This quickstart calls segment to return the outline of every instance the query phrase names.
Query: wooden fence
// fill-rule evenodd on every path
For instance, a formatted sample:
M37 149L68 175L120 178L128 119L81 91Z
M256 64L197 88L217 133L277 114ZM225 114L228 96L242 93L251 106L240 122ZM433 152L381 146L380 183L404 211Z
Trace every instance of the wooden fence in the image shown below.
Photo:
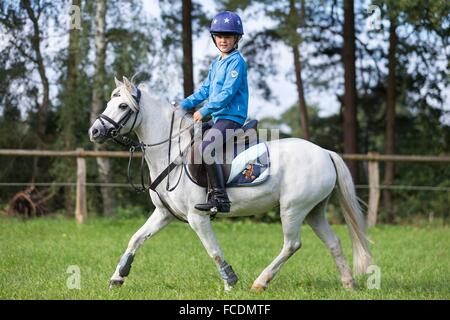
M85 157L112 157L125 158L129 157L129 153L120 151L87 151L81 148L71 151L36 150L1 149L0 150L0 156L8 156L43 157L76 157L77 161L77 171L76 194L76 201L75 218L78 223L83 223L87 217L87 204L86 181L86 164ZM141 156L138 152L134 155Z
M7 156L46 157L75 157L77 161L76 205L75 216L78 223L83 223L87 217L86 166L85 157L112 157L125 158L129 157L129 153L122 151L89 151L79 148L73 151L32 150L0 149L0 156ZM366 154L342 154L343 160L368 161L368 177L369 191L368 214L368 222L370 227L376 224L380 197L380 176L379 163L383 161L401 162L444 163L450 163L450 156L432 156L410 155L383 155L373 152ZM141 156L137 152L134 156Z

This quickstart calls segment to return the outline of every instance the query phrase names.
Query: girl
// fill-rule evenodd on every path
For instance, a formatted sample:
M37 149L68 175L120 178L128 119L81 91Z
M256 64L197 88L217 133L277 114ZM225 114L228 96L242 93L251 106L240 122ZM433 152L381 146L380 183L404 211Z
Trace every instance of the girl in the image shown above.
M213 156L212 161L204 161L207 157L205 150L219 149L234 135L226 135L226 129L234 130L241 127L246 121L248 109L248 98L247 65L238 49L238 43L243 34L243 27L241 19L236 13L225 11L215 16L211 22L210 31L213 42L220 52L219 56L211 62L207 78L198 90L180 103L181 108L188 110L195 107L204 100L209 99L204 106L194 113L193 117L196 122L200 122L204 117L211 115L212 119L205 127L212 127L203 138L202 147L202 160L206 170L211 194L206 203L196 205L195 208L202 211L223 212L230 212L230 203L226 192L224 177L220 160ZM221 135L222 139L215 138L217 134Z

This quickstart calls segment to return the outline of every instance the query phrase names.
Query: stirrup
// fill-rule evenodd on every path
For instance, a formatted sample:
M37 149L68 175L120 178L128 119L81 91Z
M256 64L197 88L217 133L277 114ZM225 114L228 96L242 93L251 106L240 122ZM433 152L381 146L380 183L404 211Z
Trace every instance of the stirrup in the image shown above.
M196 209L202 211L209 211L213 214L215 214L219 212L225 212L223 213L230 212L230 202L223 203L215 202L213 203L196 204L195 207Z
M211 211L211 213L216 214L219 212L230 212L230 204L231 204L225 191L220 190L220 192L217 192L217 189L211 189L207 195L207 202L205 203L195 205L195 208L201 211Z

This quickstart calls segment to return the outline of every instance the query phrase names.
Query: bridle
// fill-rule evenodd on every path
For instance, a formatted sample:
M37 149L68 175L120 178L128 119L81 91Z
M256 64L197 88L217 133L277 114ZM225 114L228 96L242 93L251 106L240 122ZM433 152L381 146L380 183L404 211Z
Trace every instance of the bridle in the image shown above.
M97 117L105 130L107 139L111 138L115 142L128 147L130 152L127 170L127 178L129 183L135 191L139 193L151 190L155 191L160 199L172 215L182 221L187 222L175 214L164 199L157 192L156 188L167 175L166 191L170 192L176 189L181 179L184 167L183 165L179 177L174 187L170 188L169 173L180 164L179 161L183 164L184 158L191 146L194 139L194 135L191 136L191 140L183 151L181 149L181 134L193 127L194 123L181 130L182 124L186 114L181 119L178 133L172 136L176 109L172 111L169 137L157 143L148 144L134 140L126 135L131 133L135 127L139 112L139 106L141 95L141 91L137 88L137 96L132 96L134 99L138 108L136 112L127 105L128 109L124 116L117 122L105 115L101 114ZM178 137L178 144L179 154L177 158L169 164L167 168L162 171L156 179L152 182L149 174L147 186L144 180L145 156L145 152L147 148L153 147L169 143L168 160L170 163L172 140ZM141 186L136 187L132 181L131 172L131 165L134 153L136 148L140 148L142 152L140 166ZM124 134L120 133L134 113L135 115L132 126L128 132ZM113 127L108 129L105 124L105 121L109 122Z
M106 138L111 138L116 142L125 146L134 145L138 145L140 144L126 136L132 132L135 126L138 117L139 111L139 107L136 112L136 113L128 105L124 104L124 103L118 106L127 105L128 109L124 116L117 122L102 113L97 118L100 122L107 133L106 134ZM132 125L129 131L125 134L121 134L120 132L127 123L133 114L135 113L135 117ZM132 96L135 101L137 106L139 106L141 95L141 91L137 88L137 96ZM113 127L108 129L106 126L104 121L109 122Z
M181 130L181 126L182 120L180 123L180 131L172 137L174 120L175 110L172 114L170 132L169 137L159 142L150 144L146 144L141 142L138 142L126 136L132 132L135 126L139 112L139 107L138 109L132 125L129 131L125 134L119 133L122 129L127 123L129 119L130 119L134 112L129 106L129 109L125 115L117 122L105 115L101 114L97 117L103 126L106 132L107 132L106 137L107 139L111 138L116 142L120 144L128 147L129 146L140 147L138 146L148 147L152 147L161 145L168 142L171 143L171 140L181 136L181 134L190 129L195 125L192 124L185 128ZM141 95L141 91L137 88L137 96L132 96L134 99L138 107L140 102ZM104 120L110 123L113 127L108 129L105 124ZM182 121L186 116L184 114Z

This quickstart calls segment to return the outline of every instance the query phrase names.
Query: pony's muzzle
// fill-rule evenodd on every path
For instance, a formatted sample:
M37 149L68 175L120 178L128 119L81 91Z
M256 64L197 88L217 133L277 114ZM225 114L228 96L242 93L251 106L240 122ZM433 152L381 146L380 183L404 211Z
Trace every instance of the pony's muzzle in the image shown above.
M89 130L88 132L90 139L91 142L98 143L103 143L107 138L107 133L106 129L102 126L97 126L94 124Z

